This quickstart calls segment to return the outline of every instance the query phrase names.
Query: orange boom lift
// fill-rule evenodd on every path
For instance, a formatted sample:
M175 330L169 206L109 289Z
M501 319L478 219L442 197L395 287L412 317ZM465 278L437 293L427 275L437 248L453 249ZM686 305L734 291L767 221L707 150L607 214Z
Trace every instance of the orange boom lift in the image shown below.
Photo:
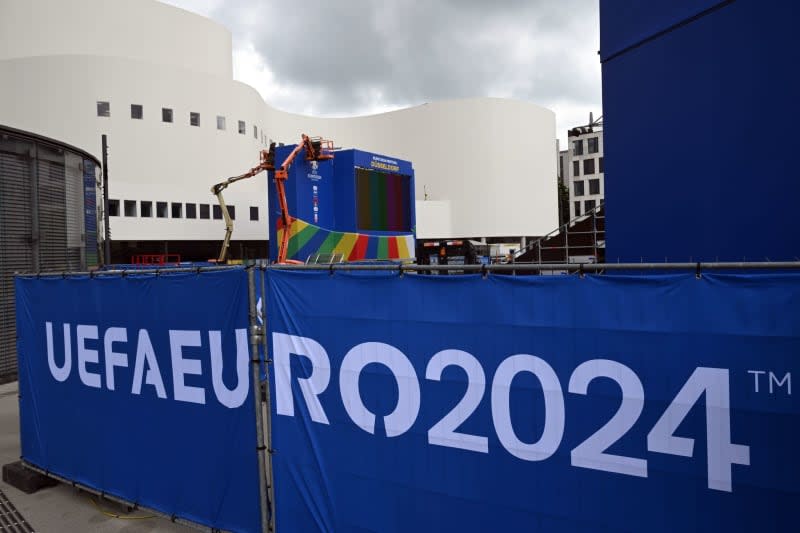
M274 171L274 175L281 213L281 220L283 227L282 237L279 246L277 264L297 263L286 259L291 225L294 219L289 213L284 183L288 177L288 170L291 165L301 150L305 149L305 160L310 161L333 159L333 142L319 137L312 138L302 133L301 140L278 168L274 167L275 155L275 143L271 143L269 149L260 151L260 163L243 174L229 178L223 182L213 185L210 191L217 197L226 225L226 233L217 262L225 262L233 230L233 223L223 197L222 193L231 183L252 177L263 171Z

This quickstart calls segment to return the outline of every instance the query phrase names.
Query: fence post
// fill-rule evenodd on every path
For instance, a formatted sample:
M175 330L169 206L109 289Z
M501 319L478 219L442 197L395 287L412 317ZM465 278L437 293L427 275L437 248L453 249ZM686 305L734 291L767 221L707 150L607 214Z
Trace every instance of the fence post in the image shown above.
M251 364L252 390L254 400L256 424L256 447L258 458L259 499L262 529L263 533L270 531L270 516L267 507L271 505L267 493L266 469L264 436L260 388L260 360L258 350L262 331L257 322L256 297L254 267L247 267L249 311L249 337Z
M272 456L273 452L272 445L271 414L271 394L269 386L270 380L270 367L271 361L268 352L267 305L267 294L264 268L260 268L261 293L262 337L262 343L265 362L265 402L266 416L264 423L267 451L266 462L267 460L267 468L266 472L267 480L267 488L270 507L270 516L269 521L270 531L275 531L275 511L274 478Z

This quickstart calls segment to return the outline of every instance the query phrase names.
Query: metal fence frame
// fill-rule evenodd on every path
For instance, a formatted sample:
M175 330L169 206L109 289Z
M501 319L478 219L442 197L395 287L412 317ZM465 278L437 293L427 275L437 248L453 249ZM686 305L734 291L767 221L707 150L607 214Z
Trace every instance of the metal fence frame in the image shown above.
M266 389L266 397L262 400L262 392L260 370L261 364L259 349L263 348L267 364L265 325L258 325L257 295L266 296L265 273L261 272L261 291L257 290L255 268L251 266L245 268L248 287L248 336L250 351L252 395L253 393L256 434L255 450L258 458L261 531L265 533L274 531L274 504L270 413L271 409L268 382ZM96 278L114 276L125 277L129 276L170 274L177 273L198 273L227 270L241 270L242 266L213 266L211 267L189 267L123 270L101 270L89 272L47 272L15 274L15 277L45 278L50 277L83 277ZM174 522L183 524L202 531L217 532L218 529L165 513L107 493L50 472L28 462L23 459L22 463L29 469L79 489L134 509L140 509ZM265 422L264 410L267 414Z
M271 360L267 351L268 335L266 305L267 297L266 270L292 271L328 271L331 275L339 271L376 271L418 274L422 272L449 272L454 271L475 274L501 273L515 275L519 272L537 273L555 271L581 275L588 273L601 274L606 272L677 271L694 272L699 278L704 271L800 271L800 261L786 262L628 263L600 264L549 264L455 265L375 264L341 263L337 264L251 265L243 268L247 272L248 294L249 340L256 429L256 450L258 455L260 508L262 532L276 532L272 437L271 402L269 383ZM90 277L154 275L177 273L199 273L213 271L242 269L242 266L213 266L120 270L108 270L88 272L55 272L20 274L31 277L61 277L86 276ZM149 508L141 507L136 503L113 496L62 477L25 462L26 467L73 486L135 509L142 509L175 522L181 523L203 531L217 531L211 528ZM266 386L262 387L260 376L261 360L259 350L263 350L266 376ZM259 298L261 302L261 314L258 308ZM256 269L260 275L256 279Z
M693 271L697 273L704 271L778 270L800 270L800 261L791 261L777 262L691 262L661 263L567 263L560 264L534 263L517 263L482 265L427 265L405 264L361 264L349 263L315 264L270 265L262 268L273 270L295 270L328 271L332 273L336 271L393 271L401 273L416 273L428 271L454 271L468 273L515 273L564 272L581 274L586 273L601 274L614 271L634 272L643 271Z

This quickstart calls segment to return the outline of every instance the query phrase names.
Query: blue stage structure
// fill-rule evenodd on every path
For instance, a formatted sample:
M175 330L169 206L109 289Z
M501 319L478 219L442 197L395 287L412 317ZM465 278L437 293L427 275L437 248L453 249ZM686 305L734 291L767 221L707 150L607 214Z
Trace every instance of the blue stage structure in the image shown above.
M302 151L289 169L285 187L289 214L295 219L292 223L287 258L302 261L318 255L335 256L341 261L386 260L413 260L415 253L415 215L414 170L410 162L391 157L353 149L335 151L332 159L317 161L306 161ZM280 207L273 177L274 172L270 171L269 207L269 227L271 260L277 260L279 237L282 228ZM284 160L295 147L283 146L276 149L276 165Z

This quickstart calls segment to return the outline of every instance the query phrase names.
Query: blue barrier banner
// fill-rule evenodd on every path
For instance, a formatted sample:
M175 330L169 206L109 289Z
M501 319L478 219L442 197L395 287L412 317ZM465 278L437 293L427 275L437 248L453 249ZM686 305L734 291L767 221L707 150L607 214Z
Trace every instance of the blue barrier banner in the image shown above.
M269 271L270 352L274 363L272 393L276 526L283 531L390 532L429 531L764 531L795 530L800 516L800 472L797 387L800 365L800 275L544 276L433 276L389 273Z
M248 339L248 289L244 269L177 274L52 278L19 278L15 279L19 364L22 459L50 472L129 501L214 528L236 531L261 531L255 421Z

